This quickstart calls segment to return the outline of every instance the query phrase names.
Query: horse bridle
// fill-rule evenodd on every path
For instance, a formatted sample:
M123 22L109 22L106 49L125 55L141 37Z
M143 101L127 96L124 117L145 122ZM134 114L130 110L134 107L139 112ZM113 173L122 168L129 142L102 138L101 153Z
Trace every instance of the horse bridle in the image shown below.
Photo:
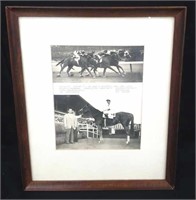
M83 108L84 108L88 105L85 105L85 106L81 108L78 112L81 112L79 111L83 110ZM97 114L93 115L95 116L99 115ZM90 109L89 110L90 112ZM100 110L100 112L101 112L101 111ZM103 112L102 111L102 113L103 113Z
M84 106L80 109L79 109L78 113L79 112L84 109L85 106L86 108L86 105Z

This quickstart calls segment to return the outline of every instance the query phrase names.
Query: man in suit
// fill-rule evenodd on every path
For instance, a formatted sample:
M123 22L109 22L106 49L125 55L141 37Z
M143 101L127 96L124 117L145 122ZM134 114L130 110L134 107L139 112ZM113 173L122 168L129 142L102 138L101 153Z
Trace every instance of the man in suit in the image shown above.
M75 115L74 116L74 112L70 107L68 110L68 113L64 115L64 126L66 130L65 139L65 141L68 145L69 143L73 144L74 142L74 132L77 128L77 119Z
M74 131L74 142L78 142L78 134L79 132L78 125L77 123L76 129ZM73 110L73 114L75 117L77 122L78 122L78 118L81 118L81 115L76 116L75 110L74 112Z

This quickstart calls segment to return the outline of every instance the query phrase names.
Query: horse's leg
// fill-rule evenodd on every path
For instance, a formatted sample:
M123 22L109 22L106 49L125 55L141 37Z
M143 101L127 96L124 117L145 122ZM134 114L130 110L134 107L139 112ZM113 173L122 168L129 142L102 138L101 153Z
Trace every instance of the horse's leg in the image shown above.
M94 66L92 65L87 66L89 67L84 67L84 69L82 72L83 74L84 70L85 70L89 71L88 72L87 76L91 75L91 77L96 77L96 74L94 70ZM94 75L92 75L91 71L93 71ZM91 69L90 70L87 68L91 67Z
M131 125L130 131L131 135L135 135L134 128L134 116L132 114Z
M86 66L85 69L87 70L91 77L94 77L91 72L88 68L88 66Z
M105 75L107 68L111 70L117 74L120 74L109 65L101 65L102 68L104 68L103 73L103 77L105 77Z
M83 72L86 70L84 69L86 68L82 67L81 66L80 77L83 77Z
M113 71L117 74L120 74L118 73L122 74L119 72L119 73L110 66L106 67Z
M69 76L70 78L70 74L69 73L73 66L69 65L67 71L68 78Z
M100 144L102 140L103 142L103 138L102 129L101 125L98 125L98 129L99 137L99 142Z
M92 64L91 67L90 71L93 71L94 70L94 66Z
M94 67L93 70L95 77L97 76L96 71L97 73L97 67Z
M103 71L103 77L105 77L105 75L107 67L105 67Z
M119 75L123 76L123 74L121 72L119 67L115 65L115 66L117 69L119 73Z
M66 67L65 63L61 63L61 65L60 63L61 69L57 75L57 77L61 77L61 73L64 69Z
M123 70L122 71L122 73L120 74L125 75L126 73L120 65L117 65L118 70L121 71L119 69Z
M134 117L133 114L129 122L128 121L128 126L126 122L126 125L123 126L127 134L127 139L126 144L129 144L130 140L130 135L132 135L133 137L134 133ZM131 121L131 126L130 124Z
M105 77L105 76L107 65L104 65L104 63L100 63L100 66L98 67L103 68L103 77Z
M59 73L58 72L57 77L60 77L62 72L64 69L64 68L68 66L69 64L67 59L65 59L60 62L59 63L61 67L61 69Z
M125 124L122 124L127 136L126 140L126 144L129 144L130 140L130 136L129 125Z

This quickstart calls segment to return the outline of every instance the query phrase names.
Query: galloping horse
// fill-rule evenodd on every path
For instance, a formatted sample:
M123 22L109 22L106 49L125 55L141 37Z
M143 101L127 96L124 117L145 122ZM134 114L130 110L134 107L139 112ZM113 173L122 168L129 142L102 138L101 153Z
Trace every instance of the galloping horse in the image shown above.
M104 68L103 75L104 77L105 75L107 67L108 68L112 70L113 71L118 74L118 73L119 72L120 75L123 76L125 75L125 72L121 66L119 65L120 57L118 54L119 53L113 52L111 52L111 55L103 55L102 57L102 61L98 63L100 64L95 66L95 71L98 67L103 68ZM111 67L111 66L115 66L117 69L119 71L117 72L116 71L112 68ZM98 59L98 56L95 56L96 59Z
M119 49L118 52L119 57L121 61L131 61L132 56L130 54L128 50Z
M61 72L65 69L64 68L68 66L67 72L68 76L70 76L69 71L74 67L72 66L81 67L80 75L81 77L83 73L86 69L90 75L93 76L89 69L87 68L91 66L95 76L96 76L97 67L98 68L103 68L103 75L104 77L107 69L107 68L122 76L123 76L126 74L122 67L119 65L119 61L122 60L122 52L111 52L111 54L109 55L103 55L101 59L101 63L99 58L97 55L93 56L93 53L89 53L85 56L80 56L79 64L72 56L70 56L67 58L65 58L59 62L58 62L56 66L61 65L61 69L57 76L61 76ZM123 52L124 58L127 59L131 57L127 52L129 51L124 51L126 52ZM117 68L118 72L111 67L114 66Z
M127 145L130 141L130 135L133 135L134 133L134 118L133 114L125 112L117 112L115 118L111 119L107 119L106 124L108 126L117 125L115 124L121 123L127 135L127 138L126 143ZM104 127L104 125L103 112L100 111L96 109L90 105L86 105L77 112L83 116L81 117L88 118L90 117L95 119L95 124L96 124L98 128L99 138L99 142L101 142L103 140L102 127ZM130 125L130 129L129 127Z
M89 74L93 77L93 76L89 69L88 68L88 57L86 56L80 56L80 59L78 64L77 61L71 56L69 56L69 57L62 60L55 65L57 66L61 64L61 69L57 76L59 76L57 77L61 76L61 72L65 69L64 68L68 66L67 73L69 77L71 75L69 74L70 70L74 67L72 66L81 67L80 76L82 76L82 72L83 74L84 70L87 70Z
M108 68L113 71L117 74L120 74L110 66L103 65L103 67L99 61L99 58L95 55L94 57L90 57L88 60L88 65L92 67L91 70L92 71L93 70L95 77L96 75L97 68L105 68L103 69ZM105 75L104 73L103 76Z

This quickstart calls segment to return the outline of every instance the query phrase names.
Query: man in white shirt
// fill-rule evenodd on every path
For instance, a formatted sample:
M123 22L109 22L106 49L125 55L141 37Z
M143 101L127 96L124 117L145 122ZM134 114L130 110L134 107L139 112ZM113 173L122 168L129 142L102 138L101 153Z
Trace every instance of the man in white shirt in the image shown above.
M111 100L109 99L107 99L106 102L107 102L106 106L103 110L104 125L104 127L108 126L106 124L106 120L107 118L112 119L115 117L115 113L113 108L111 104ZM111 126L111 133L109 134L115 134L115 130L113 126Z
M103 110L103 116L104 118L108 118L113 119L115 116L114 110L112 106L111 101L112 100L108 99L105 101L107 102L105 108Z
M80 56L78 51L74 51L73 54L73 58L77 63L79 65Z
M65 141L67 144L72 143L73 145L74 141L74 132L77 128L77 119L75 115L74 116L74 112L70 107L68 110L68 113L64 115L64 126L66 130L65 139Z

